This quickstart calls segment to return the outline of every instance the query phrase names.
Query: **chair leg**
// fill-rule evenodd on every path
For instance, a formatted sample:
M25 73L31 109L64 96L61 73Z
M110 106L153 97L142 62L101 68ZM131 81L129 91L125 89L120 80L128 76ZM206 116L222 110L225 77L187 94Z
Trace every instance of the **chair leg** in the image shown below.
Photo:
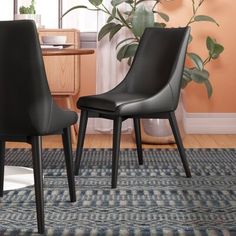
M134 123L134 127L135 133L136 142L138 157L139 165L142 165L143 163L143 155L142 150L141 135L140 123L140 119L138 118L133 118Z
M0 197L3 197L4 183L4 170L5 154L5 143L4 141L0 141Z
M71 142L71 138L70 127L68 127L63 129L62 137L63 143L65 160L66 164L67 174L68 183L70 195L70 200L71 202L75 202L76 200L75 183L74 176L73 163L73 159Z
M79 128L78 139L77 144L75 166L75 175L78 175L79 170L80 166L80 164L82 156L84 141L86 129L88 117L88 112L82 110L81 113Z
M37 217L38 229L38 233L43 234L45 230L44 221L44 207L43 188L43 182L42 163L42 146L41 137L39 136L32 136L31 138L32 152L33 161L34 177L35 193L36 203Z
M118 166L119 162L120 142L121 134L122 118L120 117L116 117L118 118L115 118L113 126L113 145L112 162L112 177L111 186L112 188L116 188L117 186Z
M170 112L169 115L169 120L175 139L182 162L185 172L187 177L191 177L191 173L189 167L186 156L182 141L178 127L176 119L174 112Z

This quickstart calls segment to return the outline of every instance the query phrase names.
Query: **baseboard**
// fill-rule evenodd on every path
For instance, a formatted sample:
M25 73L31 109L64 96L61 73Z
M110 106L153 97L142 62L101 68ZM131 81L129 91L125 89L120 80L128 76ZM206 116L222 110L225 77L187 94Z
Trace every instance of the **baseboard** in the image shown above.
M183 111L183 125L186 133L189 134L236 134L236 113L188 113L185 111Z

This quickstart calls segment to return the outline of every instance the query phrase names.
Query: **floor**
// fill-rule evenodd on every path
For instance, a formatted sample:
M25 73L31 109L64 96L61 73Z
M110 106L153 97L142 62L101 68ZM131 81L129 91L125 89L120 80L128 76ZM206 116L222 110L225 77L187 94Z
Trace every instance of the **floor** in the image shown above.
M183 141L185 148L236 148L236 135L186 135L183 137ZM89 148L110 148L112 145L112 139L111 135L107 134L87 134L86 137L84 147ZM57 148L62 147L61 136L49 136L43 138L43 148ZM121 140L121 148L135 148L135 143L132 135L128 134L123 134ZM153 145L143 144L143 148L174 148L175 146L174 144L168 145ZM30 147L30 144L18 143L7 143L7 148L13 148ZM73 148L76 149L76 144L73 144Z

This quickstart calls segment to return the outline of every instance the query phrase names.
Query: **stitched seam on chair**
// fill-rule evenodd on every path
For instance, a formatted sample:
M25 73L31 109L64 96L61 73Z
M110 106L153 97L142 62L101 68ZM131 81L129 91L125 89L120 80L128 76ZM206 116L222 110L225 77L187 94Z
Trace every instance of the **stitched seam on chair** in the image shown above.
M52 111L53 101L51 98L51 104L49 113L49 117L46 131L48 133L52 118Z
M141 98L139 99L133 100L132 102L128 102L118 105L116 109L115 108L115 112L118 111L120 111L122 106L125 105L130 104L128 105L132 104L131 105L134 103L145 100L146 99Z
M172 99L172 105L174 102L174 97L172 87L169 82L168 84L169 86L171 91Z

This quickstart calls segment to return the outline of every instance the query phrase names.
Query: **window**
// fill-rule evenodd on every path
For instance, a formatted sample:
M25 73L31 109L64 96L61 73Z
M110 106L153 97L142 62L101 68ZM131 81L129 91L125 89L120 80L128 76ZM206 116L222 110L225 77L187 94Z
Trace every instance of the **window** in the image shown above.
M71 12L69 14L62 18L62 24L63 28L74 28L78 29L82 32L97 32L97 11L91 11L84 9L79 9ZM59 14L58 16L59 8L59 0L36 0L36 12L41 15L41 24L46 28L58 28L58 24ZM14 0L10 1L0 0L0 20L9 20L13 19L13 4ZM86 5L91 7L88 0L62 0L62 13L66 12L70 8L76 5ZM31 4L31 0L17 0L18 8L23 5L27 6Z
M0 0L0 20L12 20L13 18L13 1L5 0Z

